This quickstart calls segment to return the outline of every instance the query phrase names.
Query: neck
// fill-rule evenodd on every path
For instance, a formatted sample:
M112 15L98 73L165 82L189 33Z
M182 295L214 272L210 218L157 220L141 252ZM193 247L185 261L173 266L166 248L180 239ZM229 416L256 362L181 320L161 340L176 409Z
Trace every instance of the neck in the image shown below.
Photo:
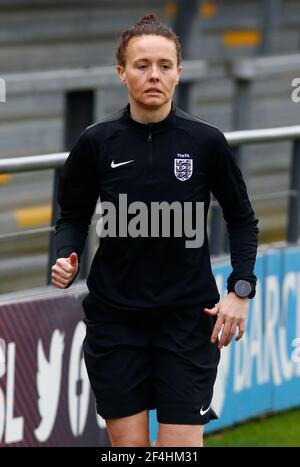
M163 120L167 117L171 110L172 106L172 100L169 101L165 104L157 108L142 107L133 100L129 98L130 106L130 112L132 119L140 123L155 123L159 122Z

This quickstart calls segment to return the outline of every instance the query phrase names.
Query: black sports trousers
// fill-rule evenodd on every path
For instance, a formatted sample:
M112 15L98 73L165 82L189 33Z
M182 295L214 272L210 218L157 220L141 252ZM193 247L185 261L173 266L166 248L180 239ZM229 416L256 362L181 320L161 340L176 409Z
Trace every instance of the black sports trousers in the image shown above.
M172 424L205 424L218 417L211 407L211 403L220 355L217 342L212 344L210 339L216 318L206 315L201 307L170 308L166 307L148 310L143 312L133 311L124 313L114 309L101 307L89 293L83 300L84 320L86 327L86 334L83 344L84 358L89 378L96 400L97 411L104 419L125 417L146 410L156 409L158 422ZM212 303L207 307L213 307Z

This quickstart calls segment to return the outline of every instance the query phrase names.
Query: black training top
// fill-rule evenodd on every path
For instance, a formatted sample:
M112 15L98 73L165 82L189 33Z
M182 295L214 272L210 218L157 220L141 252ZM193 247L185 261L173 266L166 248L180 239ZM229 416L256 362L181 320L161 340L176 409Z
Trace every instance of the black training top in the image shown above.
M92 295L102 303L124 310L150 308L162 306L184 306L217 303L220 298L211 267L206 225L211 191L221 206L229 233L232 271L228 278L228 291L232 290L235 282L240 279L249 280L255 287L256 277L253 273L257 249L258 222L252 209L244 182L229 145L221 131L210 124L181 110L172 101L172 110L165 119L157 123L144 124L131 119L129 104L118 113L87 127L82 133L72 149L63 169L59 187L58 199L61 209L61 215L55 227L57 258L67 257L75 250L80 260L89 226L98 199L114 203L118 211L120 194L127 194L127 204L137 201L143 202L149 207L152 202L192 202L194 223L196 202L204 206L204 239L201 247L187 249L185 231L180 238L171 231L169 236L162 235L161 228L157 237L149 235L136 237L119 235L100 237L99 247L95 255L87 281L87 285ZM128 221L134 216L128 215Z

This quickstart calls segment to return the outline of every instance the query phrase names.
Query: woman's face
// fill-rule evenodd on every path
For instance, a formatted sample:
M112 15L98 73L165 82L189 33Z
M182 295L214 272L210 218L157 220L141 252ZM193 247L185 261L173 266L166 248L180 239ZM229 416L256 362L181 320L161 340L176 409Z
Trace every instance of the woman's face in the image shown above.
M142 35L144 36L134 37L129 41L126 51L126 63L125 68L118 66L117 69L122 82L125 82L130 97L139 105L146 107L159 107L171 100L174 93L175 87L178 82L182 67L177 65L177 58L176 47L174 41L161 36L151 35Z

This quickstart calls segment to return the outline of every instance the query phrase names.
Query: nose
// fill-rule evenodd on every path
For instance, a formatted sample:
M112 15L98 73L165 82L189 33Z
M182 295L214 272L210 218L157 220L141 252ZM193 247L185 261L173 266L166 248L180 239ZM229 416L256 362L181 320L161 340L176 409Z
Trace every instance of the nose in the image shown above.
M153 66L152 67L150 73L150 79L154 79L155 80L159 79L159 73L158 69L155 65Z

